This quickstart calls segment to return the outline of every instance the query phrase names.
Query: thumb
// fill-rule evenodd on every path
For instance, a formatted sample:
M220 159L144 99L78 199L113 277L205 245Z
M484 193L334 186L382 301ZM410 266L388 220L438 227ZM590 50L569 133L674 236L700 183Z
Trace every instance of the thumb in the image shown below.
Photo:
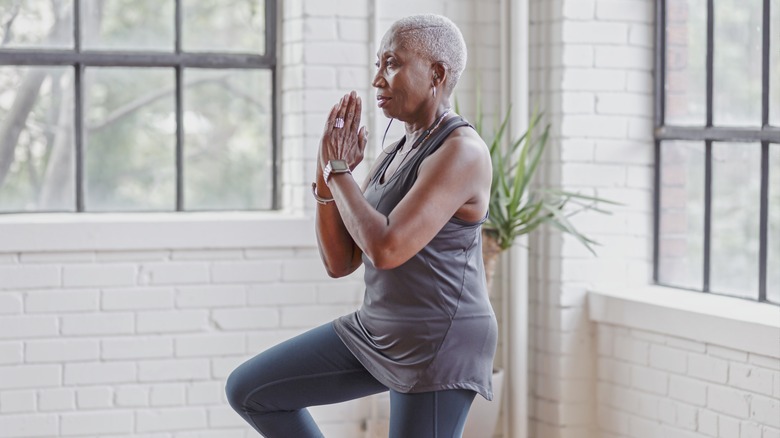
M364 126L362 126L359 131L358 134L359 150L364 151L367 144L368 138L368 129Z

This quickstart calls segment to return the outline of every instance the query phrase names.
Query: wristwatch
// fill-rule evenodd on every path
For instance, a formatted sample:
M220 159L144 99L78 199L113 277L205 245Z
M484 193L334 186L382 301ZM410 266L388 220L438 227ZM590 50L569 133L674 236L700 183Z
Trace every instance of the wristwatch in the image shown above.
M351 173L348 165L345 160L330 160L326 165L323 171L323 178L326 184L330 183L329 182L329 178L331 174L347 173Z

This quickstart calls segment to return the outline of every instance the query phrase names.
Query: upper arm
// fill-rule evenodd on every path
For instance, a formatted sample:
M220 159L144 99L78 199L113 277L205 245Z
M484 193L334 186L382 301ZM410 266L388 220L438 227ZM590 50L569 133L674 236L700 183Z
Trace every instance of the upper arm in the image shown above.
M395 267L405 262L429 243L448 221L467 205L473 205L484 214L489 199L490 183L492 174L489 153L484 143L473 136L456 136L445 141L437 151L425 159L420 167L417 179L410 190L389 215L389 223L380 247L371 252L376 266L386 268Z

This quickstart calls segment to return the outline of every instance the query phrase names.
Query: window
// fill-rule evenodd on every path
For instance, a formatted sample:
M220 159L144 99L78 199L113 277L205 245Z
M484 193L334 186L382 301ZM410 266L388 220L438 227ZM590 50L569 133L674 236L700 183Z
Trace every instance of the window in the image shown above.
M275 0L0 0L0 213L29 212L184 211L205 210L263 210L276 208L275 95L276 61Z
M780 25L780 0L657 0L656 89L656 127L654 280L659 284L780 304Z

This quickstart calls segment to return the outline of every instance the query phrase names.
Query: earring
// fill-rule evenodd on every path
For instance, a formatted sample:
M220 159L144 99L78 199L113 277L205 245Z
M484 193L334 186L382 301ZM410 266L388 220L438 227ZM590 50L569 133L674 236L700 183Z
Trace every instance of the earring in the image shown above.
M435 99L436 95L436 89L435 85L432 86L433 90L433 96Z

